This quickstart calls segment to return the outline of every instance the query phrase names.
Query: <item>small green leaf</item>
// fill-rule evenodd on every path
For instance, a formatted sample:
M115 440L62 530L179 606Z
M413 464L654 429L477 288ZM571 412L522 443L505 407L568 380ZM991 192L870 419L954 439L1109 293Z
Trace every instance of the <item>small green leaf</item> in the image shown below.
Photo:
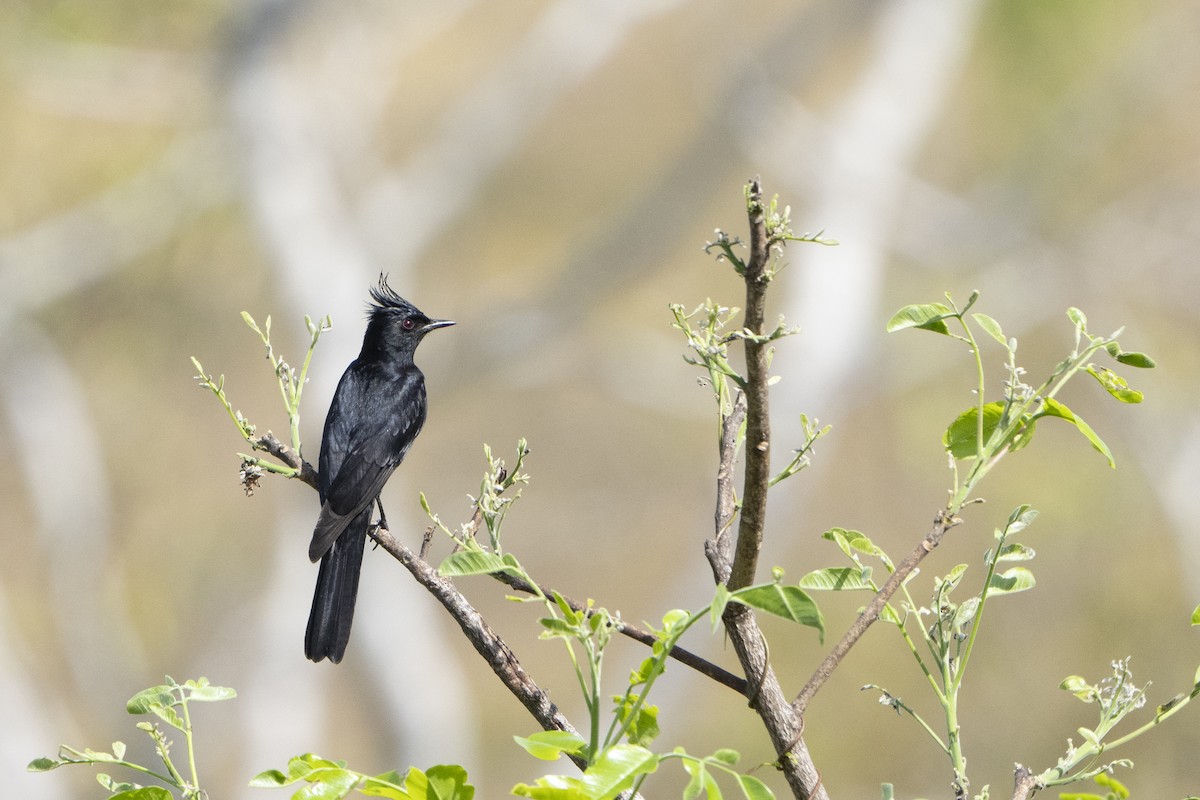
M510 565L506 563L502 557L493 553L477 550L461 550L447 556L438 567L438 574L443 577L456 577L473 575L490 574L510 570Z
M279 770L268 770L260 773L250 780L249 786L253 788L275 788L285 786L293 782L295 779L290 779Z
M714 761L732 767L736 765L740 759L740 752L729 748L720 748L714 752L710 758Z
M66 763L52 758L45 757L32 760L27 766L27 771L34 772L46 772L54 769Z
M586 742L577 734L565 731L542 731L526 737L513 736L516 743L536 758L549 761L555 760L562 754L572 755L581 752L586 746Z
M1101 771L1093 779L1095 783L1110 790L1115 796L1116 800L1126 800L1131 796L1128 788L1114 777Z
M1156 363L1149 355L1139 352L1126 352L1122 351L1114 357L1119 363L1138 368L1152 368L1156 367Z
M134 789L118 792L110 796L108 800L174 800L172 794L167 789L160 787L140 787Z
M127 701L126 709L128 714L135 715L154 713L156 708L170 705L176 701L172 691L172 687L168 685L158 685L140 691Z
M998 561L1019 561L1030 560L1034 558L1036 554L1033 548L1017 543L1003 545L996 559Z
M1131 404L1136 404L1142 402L1144 398L1143 393L1129 388L1128 382L1110 369L1089 364L1086 369L1105 389L1108 393L1121 402Z
M1017 533L1023 530L1035 521L1039 512L1028 504L1022 504L1013 511L1007 521L1004 533L1007 535Z
M659 708L654 705L643 703L634 710L636 703L637 697L626 694L616 696L616 714L622 723L627 723L627 731L628 741L633 744L647 746L658 736L660 730L657 720Z
M864 575L864 570L854 567L843 568L824 568L809 573L800 579L799 586L804 589L820 591L842 591L859 590L876 591Z
M823 643L824 635L824 626L822 614L814 601L799 587L772 583L747 588L734 593L731 599L757 609L792 621L816 629L819 635L819 641Z
M972 315L973 320L986 332L1003 346L1007 348L1008 343L998 322L990 316L977 312Z
M1062 418L1074 424L1077 429L1085 436L1096 450L1106 457L1111 468L1116 468L1115 460L1110 450L1090 426L1079 417L1073 414L1065 405L1054 399L1046 398L1045 406L1038 416L1050 416Z
M736 777L744 796L748 800L775 800L775 796L767 786L759 779L754 776L739 774Z
M1195 626L1200 624L1200 606L1197 606L1193 613L1191 617L1191 625Z
M1086 316L1081 310L1075 307L1071 307L1066 312L1068 317L1075 326L1082 330L1086 330L1087 321Z
M930 330L940 334L949 335L949 329L944 320L956 316L955 312L946 305L938 303L908 305L897 311L887 323L886 330L890 333L909 328L916 328Z
M1034 587L1036 582L1032 572L1022 567L1013 567L1005 572L992 575L988 585L988 595L996 595L1011 594L1028 590Z
M451 764L433 766L424 772L428 787L426 797L430 800L472 800L475 792L475 787L468 783L467 772L462 766ZM364 794L370 794L365 787L359 791Z
M730 595L728 588L724 583L717 583L716 588L715 595L710 608L709 614L713 632L717 631L721 623L724 611L729 601Z
M822 538L835 542L844 553L849 557L856 560L855 551L878 558L890 567L891 563L885 552L877 546L865 535L859 531L836 527L823 532Z
M216 702L236 698L236 691L231 688L211 685L205 677L197 680L187 680L183 686L188 689L188 699L197 702Z
M977 454L977 445L979 408L971 407L958 416L943 434L943 445L956 460L975 458ZM983 406L983 443L987 443L1001 421L1005 404L998 402L991 402ZM1015 431L1010 447L1010 452L1014 452L1025 446L1031 439L1035 429L1034 421L1030 420L1025 426Z
M589 797L599 800L609 800L631 785L633 781L638 775L652 773L657 769L659 757L644 747L627 744L619 744L605 750L597 760L584 772L581 782Z

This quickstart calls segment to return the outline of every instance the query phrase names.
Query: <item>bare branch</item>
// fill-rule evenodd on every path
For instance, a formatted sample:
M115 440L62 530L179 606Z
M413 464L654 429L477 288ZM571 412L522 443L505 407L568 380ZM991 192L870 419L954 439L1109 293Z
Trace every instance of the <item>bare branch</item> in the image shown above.
M747 337L743 341L746 364L746 458L742 504L734 559L727 584L731 591L753 584L765 525L768 486L770 478L770 440L768 375L769 343ZM764 334L765 299L768 281L767 269L770 252L762 199L761 183L756 177L749 186L750 254L745 266L744 279L746 284L745 329L756 337Z
M279 441L273 433L269 432L253 441L253 449L263 451L273 456L288 466L300 471L295 477L308 485L316 491L318 487L318 474L315 468L307 461L300 457L296 451Z
M1029 800L1040 787L1038 784L1037 778L1028 768L1018 764L1015 770L1014 790L1012 796L1012 800Z
M729 580L732 567L733 541L731 537L732 523L737 507L734 485L734 465L737 449L737 434L745 417L746 409L746 395L739 391L729 414L723 416L721 437L719 444L719 463L717 475L717 501L714 515L715 527L714 538L705 542L704 549L716 582L723 583Z
M385 528L372 529L371 536L412 574L414 578L432 594L454 618L472 645L510 692L517 698L544 729L577 732L567 719L524 669L515 655L504 641L492 631L480 614L448 579L440 577L434 568L397 539ZM588 764L581 758L573 755L572 760L583 770Z

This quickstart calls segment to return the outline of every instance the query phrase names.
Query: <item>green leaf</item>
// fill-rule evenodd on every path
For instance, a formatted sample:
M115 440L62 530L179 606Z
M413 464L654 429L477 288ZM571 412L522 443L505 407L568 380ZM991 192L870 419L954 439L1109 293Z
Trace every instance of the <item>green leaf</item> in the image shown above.
M1004 532L1005 536L1020 532L1035 521L1039 512L1028 504L1022 504L1013 511L1007 521Z
M1143 393L1129 388L1128 382L1110 369L1089 364L1086 369L1104 388L1109 394L1121 402L1129 404L1141 403L1144 398Z
M874 591L875 589L865 577L863 569L852 567L843 568L826 568L813 571L802 577L799 582L800 588L819 591L838 591L861 590Z
M173 796L167 789L160 787L142 787L134 789L120 792L111 795L109 800L173 800Z
M775 796L767 786L762 781L755 777L748 775L737 774L737 778L738 784L747 800L774 800Z
M1017 543L1003 545L996 559L998 561L1019 561L1030 560L1034 558L1036 554L1033 549L1024 545Z
M450 765L434 765L424 772L428 783L428 800L472 800L476 789L467 782L468 778L466 770L461 766L452 764ZM361 793L367 794L365 790Z
M978 407L971 407L958 416L943 434L943 445L956 460L975 458L977 454L978 419L979 411ZM1004 404L1000 402L991 402L983 406L983 443L987 443L999 424L1003 414ZM1035 430L1034 420L1030 419L1023 428L1018 428L1011 441L1010 452L1018 451L1029 443Z
M197 702L216 702L236 698L236 690L230 688L211 685L205 677L197 680L189 680L184 683L184 687L188 689L188 699Z
M1022 567L1013 567L1005 572L992 575L988 585L988 595L996 595L1011 594L1024 591L1033 588L1036 582L1032 572Z
M627 736L630 743L637 745L647 746L657 737L660 731L657 719L659 707L644 702L634 710L638 697L629 694L614 696L617 718L623 723L627 723Z
M714 598L710 606L709 612L713 633L717 631L721 623L723 613L729 602L730 594L727 586L723 583L717 583Z
M1200 624L1200 606L1197 606L1193 613L1191 617L1191 625L1195 626Z
M34 772L46 772L57 768L67 763L52 758L45 757L32 760L27 766L27 771Z
M253 788L275 788L285 786L293 782L295 779L290 779L279 770L268 770L260 773L250 780L249 786Z
M890 333L909 328L914 328L930 330L940 334L949 335L949 329L944 320L956 316L955 312L946 305L938 303L908 305L897 311L887 323L886 330Z
M599 800L609 800L632 785L634 779L639 775L651 773L657 769L659 757L644 747L628 744L619 744L605 750L597 760L584 772L581 782L589 797Z
M972 316L973 320L986 332L1007 349L1008 343L998 322L988 315L976 312Z
M1086 330L1087 321L1086 316L1081 310L1075 307L1071 307L1066 312L1068 317L1075 326L1082 330Z
M448 556L438 567L438 574L443 577L454 577L487 574L491 574L508 570L510 566L502 557L492 553L479 550L461 550Z
M1115 460L1110 450L1090 426L1079 417L1075 415L1063 404L1051 398L1047 398L1044 407L1038 416L1050 416L1062 418L1074 424L1077 429L1085 436L1096 450L1106 457L1110 466L1115 469Z
M516 796L532 798L536 800L592 800L592 795L584 789L582 783L579 779L562 776L551 775L538 779L533 786L521 783L512 788L511 793Z
M859 531L836 527L823 532L822 537L836 543L841 550L849 557L856 560L855 551L878 558L890 567L891 561L883 550L877 546L865 535Z
M550 761L555 760L564 753L568 755L580 753L586 746L586 742L577 734L565 731L544 731L533 734L528 737L513 736L516 743L537 759Z
M172 691L172 687L167 685L158 685L140 691L127 701L126 710L130 715L139 715L155 713L154 708L171 705L176 701Z
M721 800L722 794L714 779L708 771L704 761L686 758L681 761L683 767L690 777L689 781L682 795L685 800L693 800L703 792L708 800ZM676 753L682 752L682 748L676 748Z
M731 599L762 611L817 629L819 636L819 641L823 643L824 635L823 617L814 601L799 587L771 583L747 588L734 593Z
M709 758L713 761L731 767L735 766L740 759L740 753L730 748L720 748L713 753Z
M1130 366L1137 368L1152 368L1156 367L1156 363L1151 357L1144 353L1138 352L1121 352L1114 357L1118 362Z

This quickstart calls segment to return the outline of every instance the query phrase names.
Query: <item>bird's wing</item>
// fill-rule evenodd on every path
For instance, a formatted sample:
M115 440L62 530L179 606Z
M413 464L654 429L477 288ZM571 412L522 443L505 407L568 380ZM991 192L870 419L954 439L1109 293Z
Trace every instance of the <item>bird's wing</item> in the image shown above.
M400 381L389 381L382 385L358 378L343 381L335 397L323 443L334 455L327 459L328 476L321 476L325 484L324 501L310 544L309 554L312 561L320 559L356 516L369 508L419 432L425 417L425 401L423 381L419 373L412 369Z

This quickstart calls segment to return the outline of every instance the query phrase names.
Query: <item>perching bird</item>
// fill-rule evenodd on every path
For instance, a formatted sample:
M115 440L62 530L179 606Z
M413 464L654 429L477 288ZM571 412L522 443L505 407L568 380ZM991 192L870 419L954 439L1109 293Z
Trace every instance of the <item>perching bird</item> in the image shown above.
M377 503L381 490L421 430L426 417L426 395L423 375L414 362L414 351L427 332L456 323L430 318L394 292L381 274L378 286L371 288L372 306L361 352L342 375L326 418L320 454L318 487L322 506L309 548L309 559L321 562L305 640L305 656L316 662L328 657L334 664L341 661L349 638L361 566L373 505Z

